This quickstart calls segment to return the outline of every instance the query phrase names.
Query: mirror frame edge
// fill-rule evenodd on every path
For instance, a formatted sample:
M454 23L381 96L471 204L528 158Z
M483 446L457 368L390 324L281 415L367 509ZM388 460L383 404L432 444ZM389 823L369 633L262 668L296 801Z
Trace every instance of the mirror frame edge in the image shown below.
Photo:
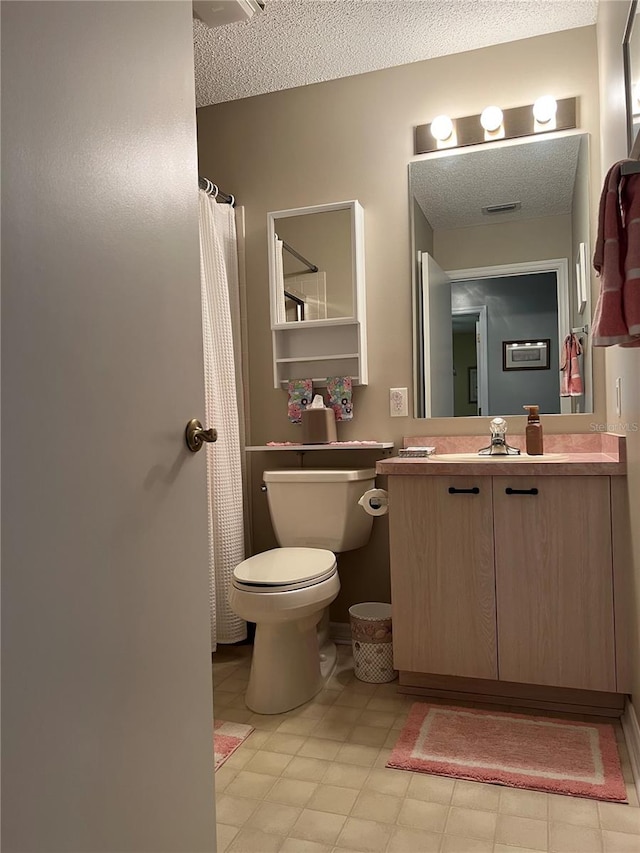
M472 148L460 149L454 148L450 151L434 152L410 159L407 166L407 187L408 191L411 265L413 366L413 385L414 389L413 418L420 421L478 421L484 418L489 419L490 415L457 416L432 418L426 414L426 395L424 363L421 357L420 340L424 343L422 312L420 303L421 285L417 278L414 211L414 198L411 192L411 166L416 163L449 156L453 153L463 153L470 150L489 149L493 147L493 143L482 143ZM567 418L583 420L588 417L592 422L594 417L603 415L596 403L596 361L598 354L591 348L591 361L588 372L591 385L591 412L569 412L546 413L545 418ZM589 144L589 160L591 160L591 133L578 126L564 131L554 132L548 136L570 136L579 135L585 137ZM588 191L589 217L593 219L592 173L588 169ZM628 26L640 0L631 0ZM526 140L510 140L505 143L514 142L521 145ZM636 138L636 143L640 145L640 131ZM590 289L590 296L593 300L593 294ZM505 418L519 417L509 415ZM590 243L593 238L590 233Z
M277 314L275 288L275 257L273 237L276 233L275 221L291 216L300 216L331 212L333 210L350 210L350 233L352 245L351 278L353 314L343 318L328 318L320 320L300 321L299 328L306 328L339 320L358 322L362 325L363 319L359 316L361 304L365 311L364 292L364 240L363 207L356 198L342 201L267 212L267 235L270 317L271 332L283 328L291 328L291 323L282 324L275 321Z

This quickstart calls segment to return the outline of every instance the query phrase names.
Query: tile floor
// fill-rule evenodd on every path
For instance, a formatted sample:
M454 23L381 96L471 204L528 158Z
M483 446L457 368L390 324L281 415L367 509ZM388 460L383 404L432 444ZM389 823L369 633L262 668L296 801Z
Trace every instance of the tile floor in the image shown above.
M349 647L340 647L338 671L313 702L278 717L253 714L244 704L244 692L248 678L251 646L223 647L214 656L213 674L215 715L220 719L251 724L256 729L215 775L219 853L432 853L524 853L543 850L552 853L640 853L640 813L624 745L621 752L630 805L620 805L483 784L384 768L413 699L396 693L396 684L370 685L354 678Z

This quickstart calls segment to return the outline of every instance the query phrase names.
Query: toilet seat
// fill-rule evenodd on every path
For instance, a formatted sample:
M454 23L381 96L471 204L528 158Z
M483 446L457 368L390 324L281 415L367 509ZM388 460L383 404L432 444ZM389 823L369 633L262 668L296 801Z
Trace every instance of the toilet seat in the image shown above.
M309 587L331 578L337 571L336 557L333 552L323 549L296 547L284 547L270 550L254 556L240 563L233 571L233 584L236 588L256 592L281 592Z

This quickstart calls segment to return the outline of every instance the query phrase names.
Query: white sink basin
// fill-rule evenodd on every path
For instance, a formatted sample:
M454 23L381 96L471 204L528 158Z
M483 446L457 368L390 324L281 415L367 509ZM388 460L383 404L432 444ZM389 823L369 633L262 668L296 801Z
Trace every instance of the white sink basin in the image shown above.
M434 461L449 462L486 462L490 463L501 462L542 462L563 461L568 459L567 454L555 453L548 453L541 456L529 456L525 454L517 455L504 455L480 456L475 452L469 453L434 454L428 457Z

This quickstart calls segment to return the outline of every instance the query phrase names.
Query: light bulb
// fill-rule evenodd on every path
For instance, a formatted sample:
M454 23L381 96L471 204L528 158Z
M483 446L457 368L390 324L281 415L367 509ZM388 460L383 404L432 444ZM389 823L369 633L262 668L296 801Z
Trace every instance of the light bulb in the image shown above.
M453 132L453 123L450 117L446 115L440 115L435 117L431 123L431 133L436 140L443 142L450 138Z
M480 118L481 125L487 132L495 132L501 127L503 120L503 112L498 106L488 106L483 111Z
M537 99L533 106L533 114L536 121L541 124L545 124L552 120L555 117L557 109L557 100L548 94Z

